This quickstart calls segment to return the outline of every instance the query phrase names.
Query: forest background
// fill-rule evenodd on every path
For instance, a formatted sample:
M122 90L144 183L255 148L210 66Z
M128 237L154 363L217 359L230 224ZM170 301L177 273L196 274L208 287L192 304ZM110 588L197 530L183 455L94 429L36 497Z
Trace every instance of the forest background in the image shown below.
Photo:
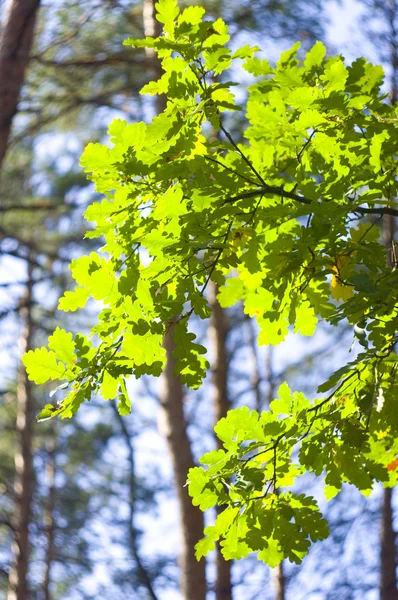
M0 441L0 597L9 600L42 599L136 598L202 600L255 599L397 599L394 510L397 495L377 488L369 499L348 487L326 506L320 485L308 478L306 485L321 502L331 525L331 538L313 547L301 566L285 564L273 570L251 558L232 565L215 552L206 565L195 561L192 548L203 532L203 516L191 503L183 487L188 469L204 451L215 447L212 426L229 408L245 404L258 409L266 408L282 380L313 395L315 390L314 364L326 374L346 361L341 340L353 338L351 329L323 330L310 342L293 335L278 349L257 349L255 327L239 309L223 311L211 295L214 315L200 335L210 340L212 369L202 390L188 393L176 382L157 383L148 379L132 386L133 413L121 419L112 402L92 401L72 421L36 423L35 416L48 399L47 389L33 389L19 360L23 351L43 344L55 326L65 326L66 317L56 311L58 298L70 284L67 263L89 248L90 240L84 240L83 210L97 197L79 167L79 157L87 141L104 141L108 124L115 116L129 121L148 120L160 107L138 93L141 87L159 72L153 55L122 47L123 38L157 33L152 1L12 1L0 3L0 161L0 324L1 328ZM286 0L243 2L203 1L210 14L223 17L232 32L232 45L256 40L270 62L299 38L305 50L318 38L326 44L329 53L343 53L349 61L360 55L383 64L387 74L385 88L395 102L398 71L398 6L394 0L345 2ZM89 327L97 307L92 304L85 314L67 318L67 327L80 331ZM5 60L13 46L19 67L8 73ZM249 82L247 72L234 75ZM239 120L233 126L239 133Z

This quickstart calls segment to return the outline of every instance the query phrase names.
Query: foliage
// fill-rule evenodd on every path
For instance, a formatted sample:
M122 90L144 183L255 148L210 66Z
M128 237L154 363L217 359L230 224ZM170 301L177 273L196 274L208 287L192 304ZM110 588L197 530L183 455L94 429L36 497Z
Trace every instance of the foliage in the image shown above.
M397 431L396 334L397 266L388 266L379 226L384 215L398 215L392 201L397 191L395 156L398 150L395 109L386 104L380 90L383 70L361 58L348 67L341 56L325 58L326 48L318 41L301 62L297 57L299 43L283 53L274 68L249 45L232 52L227 46L229 35L223 20L205 21L202 7L189 7L180 14L175 0L159 0L157 17L164 27L163 37L126 40L134 48L153 48L162 60L163 77L145 86L142 93L167 95L167 107L148 124L114 120L109 129L110 145L88 144L81 163L105 199L90 206L85 217L96 225L87 235L106 238L101 251L72 261L71 270L78 286L59 301L63 311L75 311L92 298L103 305L90 339L78 334L75 338L58 329L50 339L49 348L27 353L24 359L30 378L39 383L59 378L70 391L58 406L46 405L39 418L72 416L83 402L99 391L105 399L118 397L123 415L130 406L124 381L130 376L160 375L165 362L164 335L172 327L175 345L176 372L189 387L199 388L209 365L188 324L192 313L205 320L210 313L205 293L210 280L220 286L219 301L224 308L242 301L245 313L258 320L260 344L280 344L291 326L301 335L312 336L319 318L333 325L348 320L362 351L318 388L320 396L312 402L283 384L269 411L258 414L245 407L232 411L215 426L224 448L201 457L202 467L189 472L189 492L203 511L217 504L226 506L197 548L198 558L213 548L219 538L225 558L240 558L256 550L260 559L273 566L285 557L299 563L313 541L325 538L329 530L313 498L287 490L306 470L325 477L327 498L333 497L347 480L367 495L375 480L391 486L396 480ZM227 130L225 113L242 110L233 93L236 83L217 79L234 63L243 60L243 68L255 78L247 98L245 143L238 143Z

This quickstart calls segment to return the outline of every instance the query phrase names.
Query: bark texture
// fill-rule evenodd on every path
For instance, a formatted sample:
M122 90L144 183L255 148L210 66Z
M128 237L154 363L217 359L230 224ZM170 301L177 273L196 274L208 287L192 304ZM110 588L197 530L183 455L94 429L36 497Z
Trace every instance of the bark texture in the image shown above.
M263 409L263 400L261 390L261 375L259 361L257 341L257 337L254 323L252 319L248 319L248 336L252 359L253 364L251 378L251 383L255 396L255 409L260 413Z
M231 404L228 392L228 360L227 345L228 325L225 312L221 307L216 298L218 290L216 285L212 283L210 288L212 312L212 326L211 330L214 354L213 373L214 395L213 399L215 416L215 422L226 416L226 414L231 408ZM232 562L224 559L221 553L219 544L217 544L216 551L216 571L215 594L216 600L232 600L232 589L231 572ZM223 446L222 442L217 438L217 448L221 449Z
M388 42L390 54L391 78L391 103L394 104L398 101L398 30L397 26L398 12L398 4L397 0L386 0L384 9L389 31L387 43Z
M135 464L135 457L133 441L127 429L124 418L119 414L115 404L112 404L115 414L119 423L123 438L125 442L128 454L129 470L129 518L128 522L129 540L129 544L130 550L136 564L138 579L147 592L148 596L152 600L158 600L155 592L150 574L142 559L138 548L137 533L135 525L135 511L136 489Z
M44 525L47 544L45 560L45 570L43 586L43 592L44 600L51 600L51 573L55 555L55 521L54 516L56 496L55 480L56 466L56 455L54 439L49 439L46 445L48 455L46 469L46 475L48 490L47 500L45 509L44 520Z
M9 0L0 34L0 168L7 150L13 118L17 111L18 102L25 75L25 71L29 61L29 56L32 44L37 12L40 4L40 0Z
M144 0L143 5L143 23L145 36L150 37L158 37L161 35L162 29L160 22L156 20L155 16L156 12L155 8L156 0ZM145 51L153 76L155 80L161 77L163 72L161 66L161 64L155 52L152 48L146 48ZM166 106L166 95L155 95L155 107L156 113L162 112Z
M21 362L18 372L17 397L17 416L16 425L17 447L15 455L15 481L14 488L16 505L13 520L12 558L9 576L8 600L29 600L28 584L27 580L30 550L29 543L29 527L31 516L31 505L34 480L32 444L33 439L34 403L31 383L28 378L24 367ZM29 267L28 283L24 297L21 303L20 315L23 325L20 342L20 350L22 354L32 348L33 325L32 316L32 267Z
M184 389L179 379L174 374L175 361L173 357L173 326L165 337L164 341L167 357L167 362L162 379L162 388L160 396L160 400L162 407L162 427L167 440L168 447L173 466L174 476L179 506L180 519L182 538L180 559L181 563L181 589L184 600L206 600L206 582L205 563L204 559L198 562L195 557L194 550L196 543L203 537L204 521L202 512L193 505L185 486L189 469L195 466L192 453L184 412ZM144 32L146 36L159 36L161 29L160 24L155 18L155 0L144 0L143 11ZM151 63L154 78L159 78L162 74L161 65L154 52L148 49L147 56ZM165 108L166 97L157 95L155 107L157 114Z
M284 563L283 561L275 568L274 575L274 582L276 593L275 600L285 600L285 584Z
M398 600L397 578L396 573L397 566L396 555L396 534L393 528L392 489L384 489L383 494L381 534L380 563L380 600ZM384 234L388 265L393 266L395 259L394 239L395 235L395 221L393 216L384 216Z
M396 535L393 529L392 489L385 489L383 493L382 518L381 534L380 579L380 600L398 600L398 595L396 573Z
M397 561L396 534L393 527L393 513L392 502L393 490L385 488L383 492L382 513L380 559L380 600L398 600L397 577ZM396 27L396 23L398 4L396 0L386 0L385 4L381 6L387 26L387 42L389 46L390 54L391 78L391 90L390 97L392 105L396 103L398 91L398 35ZM391 215L384 215L384 238L387 255L387 264L392 267L396 265L396 248L395 244L396 224L395 218Z
M275 380L273 358L273 350L272 346L267 347L266 368L268 388L267 395L267 402L268 408L275 395ZM276 593L275 600L285 600L286 594L285 590L286 588L286 580L284 568L284 562L282 561L274 570L274 584ZM279 491L277 488L276 492L278 495Z
M162 405L164 434L167 440L169 452L171 456L179 506L180 519L182 536L181 551L181 589L184 600L206 600L206 587L205 560L197 561L194 554L194 548L196 544L203 536L204 521L202 512L193 505L185 487L188 470L195 466L188 436L183 404L184 400L184 390L179 379L174 374L175 360L172 355L173 349L173 342L172 338L173 328L171 327L164 340L167 356L167 362L162 380L162 389L160 399Z
M29 525L31 517L31 505L34 475L33 474L32 443L34 412L32 388L21 362L18 372L17 395L17 419L16 424L17 450L15 456L15 482L14 486L16 506L13 522L13 538L11 552L11 564L9 573L8 600L28 600L29 594L27 578L29 562ZM33 39L34 27L40 0L9 0L0 32L0 169L6 155L13 118L16 113ZM29 266L28 282L25 295L21 303L20 315L23 326L20 342L21 355L32 347L33 324L31 315L32 299L32 280L31 266Z

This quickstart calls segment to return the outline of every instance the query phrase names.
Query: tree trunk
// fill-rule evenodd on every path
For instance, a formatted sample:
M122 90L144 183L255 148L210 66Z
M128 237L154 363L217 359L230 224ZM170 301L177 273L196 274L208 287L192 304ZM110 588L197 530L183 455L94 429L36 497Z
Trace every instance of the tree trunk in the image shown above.
M382 517L381 535L380 570L380 600L398 600L398 595L396 573L396 548L395 539L396 535L393 529L392 489L384 489L383 494Z
M213 340L214 356L213 376L214 392L214 402L215 422L226 416L227 412L231 409L231 405L228 393L228 358L226 345L228 332L228 327L224 310L221 307L216 298L218 290L216 284L211 284L210 290L212 310L212 325L211 332ZM224 559L221 553L219 544L217 544L216 551L216 567L215 600L232 600L232 591L231 572L232 562ZM223 447L222 443L217 437L216 442L219 449ZM217 507L217 513L223 508Z
M138 548L137 538L135 524L135 510L136 488L135 466L134 445L124 420L119 413L115 404L111 404L115 413L116 418L119 423L126 446L128 454L129 468L129 517L128 521L129 543L130 550L136 564L138 577L139 581L148 593L148 597L153 600L157 600L150 575L141 558Z
M275 392L275 383L273 363L273 349L271 345L267 349L267 353L266 364L268 389L267 394L267 401L268 407L274 398ZM275 600L285 600L285 592L286 582L284 570L284 562L282 561L274 570L273 574L274 584L276 592ZM278 495L279 491L277 488L276 492Z
M174 374L175 360L172 354L173 350L173 342L172 338L173 326L163 340L167 355L167 362L162 380L162 388L160 398L162 406L164 428L169 450L171 456L178 499L182 537L181 552L181 566L182 570L181 585L184 600L206 600L206 592L205 560L197 561L194 554L194 548L196 544L203 536L204 521L202 512L193 505L185 487L188 470L195 466L188 437L183 405L184 399L184 391L179 379Z
M383 496L381 534L380 565L380 600L398 600L398 595L396 571L396 535L393 528L392 489L383 489ZM387 261L389 266L393 266L395 259L394 241L395 231L395 221L393 216L384 216L384 237L387 254Z
M394 104L398 101L398 32L396 26L396 22L398 11L398 4L397 0L386 0L386 4L385 8L389 31L389 40L391 75L391 90L390 95L391 103Z
M46 443L48 455L46 469L46 473L48 493L44 517L44 525L47 543L45 562L45 573L43 585L43 594L44 600L51 600L51 593L50 589L51 581L51 571L54 560L55 549L54 545L55 531L55 524L54 517L56 493L55 482L56 465L55 452L55 444L54 439L49 439Z
M267 387L264 396L262 396L260 386L261 376L261 372L256 338L252 320L248 321L249 333L249 339L254 366L254 371L252 377L252 385L256 400L256 410L259 412L264 409L268 408L275 395L275 381L273 365L273 350L272 346L268 346L266 355L265 376ZM276 593L275 600L285 600L285 594L286 580L284 570L284 564L282 561L277 567L273 569L271 579Z
M32 444L34 413L34 407L32 385L21 362L18 372L17 397L17 417L16 424L17 446L15 457L15 483L14 488L16 505L13 520L14 532L12 546L12 557L9 578L8 600L29 600L27 579L30 549L29 545L29 527L31 516L31 505L34 475L33 470ZM20 346L21 354L32 348L33 325L31 312L32 308L32 267L29 266L28 282L25 294L21 304L20 315L23 322L23 330L21 335Z
M397 577L396 573L397 569L397 565L396 534L393 528L393 517L392 500L393 490L384 488L383 494L381 533L380 564L380 600L398 600ZM398 69L398 40L395 25L397 6L396 0L387 0L384 8L390 39L391 92L390 97L392 105L397 102ZM396 226L395 218L391 215L384 215L384 239L387 255L387 264L393 268L396 262L395 239Z
M274 570L274 584L276 592L275 600L285 600L285 583L284 564L283 560Z
M9 0L8 6L0 33L0 168L6 153L13 118L17 111L17 107L21 89L24 81L25 72L29 59L29 55L32 44L35 21L40 0Z
M162 29L160 22L156 20L155 16L156 12L155 8L156 0L144 0L143 5L143 23L145 36L150 37L160 37ZM155 79L161 78L162 73L161 64L153 48L146 48L145 51L149 62L150 62ZM155 95L155 107L156 113L160 113L165 109L166 103L166 99L165 95Z
M260 370L258 353L257 338L255 329L255 325L252 318L250 318L247 323L248 323L248 332L250 349L251 349L253 368L252 366L251 385L255 395L255 408L259 414L263 410L263 400L261 390L261 374Z
M194 548L197 542L203 537L204 521L202 512L198 508L193 506L185 486L189 469L195 466L192 454L183 407L184 397L184 389L179 379L174 374L175 361L172 355L173 351L173 326L163 340L167 356L167 362L162 380L163 388L161 392L160 399L162 406L162 418L173 467L178 500L182 535L181 556L181 567L182 571L181 582L182 595L185 600L206 600L206 585L205 560L197 561L194 554ZM161 29L160 24L155 18L155 0L144 0L143 9L144 31L146 36L159 36ZM150 48L146 55L151 59L154 76L158 78L162 75L161 65L154 53ZM165 109L165 96L157 96L155 108L157 113Z
M29 558L29 524L31 516L31 505L33 484L32 431L34 415L32 389L24 368L21 362L18 372L17 395L17 413L16 430L18 449L15 455L15 483L14 487L16 506L13 521L14 530L13 535L11 564L9 573L8 600L28 600L28 585L27 581ZM7 149L13 119L16 112L33 38L34 27L40 0L9 0L0 34L0 166L1 168ZM33 325L31 316L32 294L32 267L28 266L28 282L25 295L21 304L20 317L24 324L20 342L21 355L32 347L32 333Z

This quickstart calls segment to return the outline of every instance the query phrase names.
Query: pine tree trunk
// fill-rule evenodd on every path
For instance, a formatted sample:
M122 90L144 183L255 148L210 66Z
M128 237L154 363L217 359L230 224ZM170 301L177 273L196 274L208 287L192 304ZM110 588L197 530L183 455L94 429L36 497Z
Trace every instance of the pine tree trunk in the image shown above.
M14 487L16 504L13 520L13 526L14 530L12 546L12 557L9 578L8 600L29 600L27 576L28 570L30 549L29 544L29 527L31 516L31 504L34 478L33 467L32 444L34 413L34 407L32 385L21 362L18 372L17 397L17 417L16 424L17 446L15 457L15 483ZM20 315L23 322L23 329L20 341L20 348L21 354L29 350L32 346L33 325L31 312L32 308L32 278L31 267L29 267L28 283L24 297L21 304Z
M136 480L135 471L135 460L133 440L132 440L123 417L119 413L114 403L113 406L116 418L119 423L126 446L128 454L129 470L129 517L128 521L129 543L130 550L136 564L138 578L143 587L145 587L149 597L153 600L157 600L157 598L150 575L141 558L138 547L137 537L135 523Z
M13 118L17 111L17 107L21 89L24 81L25 72L29 59L29 55L32 44L35 21L40 0L9 0L3 24L0 33L0 167L6 154L10 133Z
M276 593L275 600L285 600L285 584L284 565L283 561L274 569L274 582Z
M390 56L391 78L391 90L390 95L391 103L394 104L398 101L398 32L396 26L396 21L398 13L398 4L397 0L386 0L385 8L388 28L389 30L389 44Z
M43 594L44 600L51 600L51 572L54 561L55 548L54 544L55 534L55 525L54 516L56 495L55 480L56 467L55 450L55 444L54 439L49 439L46 444L47 448L47 455L46 476L48 489L48 493L44 517L44 525L47 543L45 561L45 573L43 585Z
M270 345L267 350L267 358L266 367L268 384L267 401L268 407L274 398L275 392L275 383L273 363L273 349ZM276 591L275 600L285 600L285 591L286 583L284 569L284 562L282 561L274 570L273 576L275 589ZM277 489L276 491L277 495L279 492Z
M205 560L197 561L194 554L194 548L197 542L203 537L204 521L202 512L198 508L193 506L185 485L189 469L195 466L192 454L183 407L184 397L184 389L179 379L173 374L175 361L172 355L173 351L173 326L163 340L167 355L167 362L162 381L163 388L160 397L162 408L162 418L173 467L178 499L182 537L181 554L181 587L184 600L206 600L206 587ZM159 22L155 20L155 0L144 0L143 9L144 30L146 36L158 36L161 30ZM162 74L161 65L153 51L149 50L147 54L151 60L155 78L159 78ZM165 108L165 96L156 96L156 111L159 112Z
M143 5L143 23L145 36L150 37L160 37L162 30L160 22L156 20L155 16L156 12L155 8L156 0L144 0ZM160 78L162 74L162 70L160 62L155 52L152 48L146 48L145 52L152 69L154 79ZM166 97L163 95L155 95L155 107L156 113L160 113L165 109L166 103Z
M398 600L397 577L397 563L396 534L393 528L393 517L392 500L393 490L384 488L383 494L381 533L380 564L380 600ZM384 9L390 36L391 93L390 97L392 105L396 103L397 99L398 71L398 35L395 26L395 19L398 6L396 0L387 0ZM387 264L392 267L396 261L395 240L396 227L395 218L391 215L384 215L384 240L387 253Z
M261 390L261 375L259 362L257 340L255 328L255 325L252 319L248 319L248 325L249 343L251 351L253 367L252 368L251 382L252 386L255 396L255 409L260 413L263 409L263 400Z
M397 578L396 573L397 566L396 557L396 535L393 528L392 489L384 489L383 494L381 536L380 565L380 600L398 600ZM395 225L395 221L393 216L384 216L384 236L387 255L387 261L389 266L393 266L395 253L394 247Z
M212 311L212 325L211 332L213 340L214 356L213 376L214 390L214 403L215 421L217 422L226 415L231 406L228 393L228 358L226 345L228 332L228 327L225 313L216 299L217 291L217 286L212 283L210 288ZM232 591L231 572L232 562L224 559L221 553L219 544L217 545L216 552L216 571L215 596L216 600L232 600ZM217 438L217 446L220 450L223 446L222 442Z
M380 570L380 600L398 600L398 595L396 573L396 535L393 529L392 489L384 489L383 494L382 517L381 535Z
M162 405L164 429L173 466L174 476L177 492L182 536L181 551L181 567L182 571L181 582L182 595L185 600L206 600L206 586L205 563L203 559L198 562L195 557L194 552L195 545L203 536L204 521L202 512L193 505L185 487L188 470L195 466L188 437L183 405L184 399L184 390L179 380L174 374L175 360L172 355L173 349L173 342L172 338L173 328L171 327L169 332L165 337L164 344L167 354L167 362L162 380L162 389L160 399Z

